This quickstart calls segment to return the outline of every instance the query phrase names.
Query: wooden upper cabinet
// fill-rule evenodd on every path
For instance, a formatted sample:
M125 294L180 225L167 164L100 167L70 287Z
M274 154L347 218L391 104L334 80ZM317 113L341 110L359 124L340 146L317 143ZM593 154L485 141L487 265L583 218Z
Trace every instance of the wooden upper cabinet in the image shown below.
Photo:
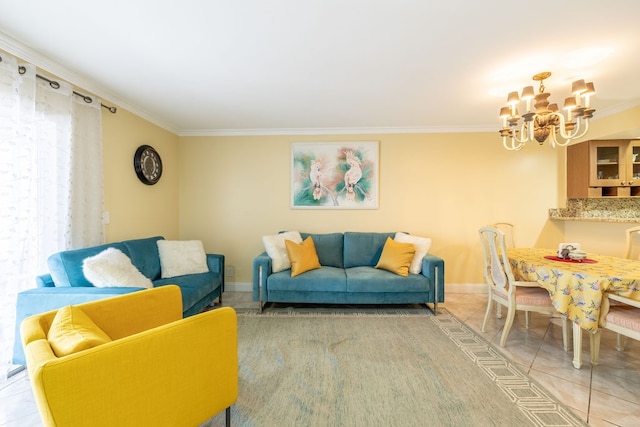
M567 147L567 198L575 198L622 197L640 197L640 140L592 140Z

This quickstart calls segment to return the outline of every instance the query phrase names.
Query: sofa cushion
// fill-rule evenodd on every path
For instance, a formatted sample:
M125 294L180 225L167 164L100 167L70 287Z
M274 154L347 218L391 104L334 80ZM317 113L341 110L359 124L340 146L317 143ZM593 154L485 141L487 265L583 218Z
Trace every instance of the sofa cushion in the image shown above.
M423 275L418 275L400 276L386 270L378 269L371 267L355 267L346 269L345 273L347 278L347 291L354 293L370 293L381 292L390 293L399 292L403 293L412 292L428 292L431 287L431 280Z
M416 251L410 266L408 271L413 274L420 274L422 269L422 260L429 250L431 245L431 239L407 234L402 232L397 232L394 238L395 241L405 243L410 243L414 244Z
M158 279L153 282L155 287L171 284L176 284L181 288L182 298L183 312L211 293L221 285L222 278L220 274L212 272L180 276L179 281L176 281L175 278L166 278Z
M304 239L310 235L313 239L317 254L321 265L342 268L344 267L343 255L344 237L343 233L315 234L301 233L302 238Z
M313 239L311 237L307 237L300 245L290 240L285 240L286 250L291 263L291 277L294 277L311 270L321 268L315 248Z
M298 231L288 231L286 232L282 232L275 235L267 235L262 237L264 247L267 253L272 260L272 271L274 273L290 269L291 265L289 260L284 241L289 240L299 244L302 243L302 237Z
M143 275L132 263L129 257L118 249L110 247L106 249L98 254L87 258L83 262L83 274L95 287L135 287L152 288L153 284L150 279Z
M361 266L368 266L372 267L376 265L379 260L385 242L388 237L393 237L394 233L380 233L358 232L344 232L344 267L347 268Z
M70 286L93 287L92 283L84 276L82 267L84 259L98 254L108 248L112 247L121 250L125 255L129 255L127 247L121 242L116 242L87 248L63 251L52 255L48 258L48 264L50 272L56 287Z
M161 278L170 278L185 275L204 273L209 271L206 258L206 254L202 242L198 240L181 241L159 240L157 242L161 268Z
M140 272L153 281L161 276L161 271L160 260L158 250L157 241L165 239L161 236L156 236L154 237L146 238L123 241L122 243L127 247L132 263L137 267Z
M269 291L295 291L318 292L346 292L346 277L344 269L334 267L322 266L321 268L309 271L299 276L293 277L287 271L271 274L267 279L267 287Z
M90 319L82 310L75 306L69 305L59 309L55 315L47 335L47 339L56 356L61 357L80 351L88 349L111 341L111 338Z
M416 251L415 246L411 243L402 243L394 241L392 238L388 237L383 248L380 258L375 268L387 270L401 276L408 276L409 272L409 267Z

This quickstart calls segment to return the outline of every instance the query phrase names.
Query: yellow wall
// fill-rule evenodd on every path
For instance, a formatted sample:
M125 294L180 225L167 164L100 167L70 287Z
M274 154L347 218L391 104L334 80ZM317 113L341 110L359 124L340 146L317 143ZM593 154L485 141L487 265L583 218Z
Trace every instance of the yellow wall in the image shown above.
M170 240L179 238L178 227L178 136L120 108L115 115L103 108L103 134L105 211L109 213L110 222L105 225L106 242L159 235L163 235ZM159 182L152 186L143 184L136 176L133 165L133 159L136 149L143 144L152 145L159 153L163 163L163 174Z
M495 221L510 221L516 225L516 244L522 246L555 247L561 241L579 241L589 251L622 255L625 224L549 221L547 209L565 206L565 149L529 144L520 152L509 152L503 149L497 133L342 135L298 136L178 137L120 108L116 115L104 111L105 202L112 221L106 227L108 241L112 241L160 234L170 239L202 239L208 252L223 253L235 273L229 282L246 283L251 281L252 259L263 250L260 236L293 229L309 232L360 231L404 231L433 238L432 253L442 256L446 263L446 283L451 284L482 284L477 228ZM379 210L299 210L290 208L291 142L352 141L380 141L380 175ZM160 152L164 165L163 178L154 186L146 186L137 179L132 165L135 149L142 144L152 145ZM593 122L590 138L604 138L639 121L639 107Z
M236 275L230 281L251 282L252 259L263 250L261 236L284 230L296 230L308 232L387 231L401 230L433 239L432 252L446 259L446 283L482 283L478 227L496 221L513 221L517 226L517 243L524 246L553 245L560 241L558 228L547 220L548 209L558 205L558 155L564 162L563 151L531 145L517 153L504 151L496 133L471 134L394 134L372 135L227 137L180 137L180 237L202 239L207 250L225 253L228 266L234 267ZM351 140L380 140L380 169L379 210L302 210L290 208L290 181L291 143L295 141L346 141Z

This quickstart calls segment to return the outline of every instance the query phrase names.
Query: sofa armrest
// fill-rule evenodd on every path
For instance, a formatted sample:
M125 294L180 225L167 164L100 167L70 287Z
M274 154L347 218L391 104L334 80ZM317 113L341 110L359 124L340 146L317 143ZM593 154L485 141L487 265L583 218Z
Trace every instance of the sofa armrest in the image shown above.
M266 292L267 277L272 273L272 259L264 252L253 259L253 300L262 302L262 296L261 292Z
M224 292L225 286L225 256L221 254L207 254L207 264L210 272L220 273L221 276L222 284L222 292Z
M55 284L52 278L51 274L42 274L44 275L40 275L36 276L36 285L38 288L51 287L55 287Z
M28 344L28 367L35 397L46 425L79 425L104 426L131 425L199 425L220 411L231 406L238 399L237 317L233 308L224 307L179 320L80 352L59 358L52 358L46 350L46 340L41 339Z
M435 291L434 300L438 302L444 302L444 274L445 276L444 260L437 256L429 253L423 258L422 265L422 274L430 279L434 286Z

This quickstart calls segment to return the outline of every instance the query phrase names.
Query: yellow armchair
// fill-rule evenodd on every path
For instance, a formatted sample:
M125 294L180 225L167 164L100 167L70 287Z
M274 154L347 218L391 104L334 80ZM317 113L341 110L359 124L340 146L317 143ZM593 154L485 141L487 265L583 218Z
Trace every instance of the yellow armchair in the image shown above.
M45 426L71 427L76 426L198 426L226 408L226 421L229 426L230 407L238 399L237 317L233 308L220 308L182 319L181 290L174 284L77 305L85 314L113 340L107 343L62 357L56 357L46 337L57 310L25 318L21 325L21 335L35 399Z

